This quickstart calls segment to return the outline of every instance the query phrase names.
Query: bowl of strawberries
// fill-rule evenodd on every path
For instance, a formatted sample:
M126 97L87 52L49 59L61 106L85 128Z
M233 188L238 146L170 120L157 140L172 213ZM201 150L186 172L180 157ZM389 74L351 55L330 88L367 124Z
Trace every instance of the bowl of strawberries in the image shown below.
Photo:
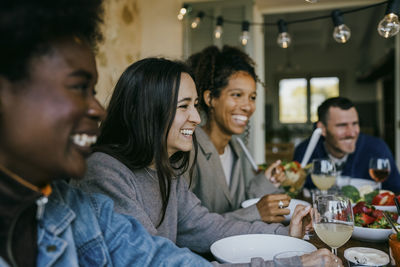
M378 210L372 205L366 204L366 201L359 201L353 208L354 219L355 225L352 237L356 239L361 241L374 242L385 242L393 231L389 223L385 218L382 210ZM393 212L388 212L395 223L398 218L398 214Z

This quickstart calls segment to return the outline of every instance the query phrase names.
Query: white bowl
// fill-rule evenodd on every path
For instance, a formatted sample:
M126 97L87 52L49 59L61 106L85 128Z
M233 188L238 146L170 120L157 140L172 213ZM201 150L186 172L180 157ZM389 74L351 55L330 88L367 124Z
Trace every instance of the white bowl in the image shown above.
M361 241L374 242L383 242L388 240L388 236L394 231L391 229L376 229L372 228L362 227L355 226L354 229L352 236L354 238Z
M210 248L212 253L217 260L223 263L249 263L253 257L261 257L265 260L272 260L274 255L281 252L290 251L297 251L312 252L317 250L315 246L303 240L287 236L267 234L250 234L248 235L240 235L224 238L213 243Z
M374 205L374 207L378 210L393 212L396 212L397 214L397 210L396 206L388 206L378 205Z
M290 209L290 213L289 215L285 215L285 220L282 222L286 223L290 222L293 212L295 208L298 204L301 204L306 206L310 206L310 203L307 202L302 200L296 199L291 199L291 200L288 207L286 208ZM261 198L254 198L252 199L246 200L241 203L241 206L244 208L248 207L257 203L260 199Z

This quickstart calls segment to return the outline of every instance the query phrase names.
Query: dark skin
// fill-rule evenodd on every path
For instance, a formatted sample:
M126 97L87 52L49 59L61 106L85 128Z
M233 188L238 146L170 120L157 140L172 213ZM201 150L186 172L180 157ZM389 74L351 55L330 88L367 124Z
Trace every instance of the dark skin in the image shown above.
M106 113L94 96L94 87L97 81L97 73L94 56L89 47L82 40L72 38L58 40L51 43L51 49L49 53L30 59L29 77L21 81L12 82L0 75L0 124L0 164L32 184L42 187L56 178L75 178L82 177L86 169L86 158L90 152L90 142L75 143L73 138L92 137L98 134L98 123Z

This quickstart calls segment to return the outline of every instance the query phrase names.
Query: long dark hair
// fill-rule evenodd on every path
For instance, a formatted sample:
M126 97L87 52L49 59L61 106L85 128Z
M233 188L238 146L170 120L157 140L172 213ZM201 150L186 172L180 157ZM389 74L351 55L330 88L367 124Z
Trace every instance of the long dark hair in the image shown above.
M175 116L181 75L183 73L187 73L193 78L187 66L183 63L160 58L147 58L130 65L123 73L116 85L107 110L107 117L101 125L101 132L95 147L95 151L100 151L115 157L132 170L141 169L154 164L157 170L160 191L162 199L162 215L159 226L164 218L169 197L171 179L182 174L188 170L190 153L179 151L169 157L167 149L167 137ZM194 136L195 155L197 155L197 143ZM193 171L193 164L190 169L190 176Z

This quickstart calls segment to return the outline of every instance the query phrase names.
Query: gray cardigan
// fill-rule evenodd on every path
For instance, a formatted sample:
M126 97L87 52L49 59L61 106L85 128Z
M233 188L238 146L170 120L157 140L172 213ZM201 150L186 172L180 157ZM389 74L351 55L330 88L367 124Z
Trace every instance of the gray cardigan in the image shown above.
M247 208L241 208L241 203L245 200L250 198L261 197L267 194L277 193L282 191L267 180L263 172L252 178L247 186L241 161L243 154L241 149L237 142L235 137L232 138L228 145L230 145L234 155L234 159L231 177L231 184L228 186L218 152L207 134L198 126L195 132L197 141L199 146L195 169L190 185L190 189L201 201L203 206L209 209L209 211L219 213L228 218L234 218L251 222L257 220L261 220L257 207L253 205ZM185 178L189 181L189 175L185 173Z
M288 235L288 228L280 224L268 224L258 221L252 223L225 218L218 214L209 212L205 207L201 206L200 201L188 188L186 180L180 177L172 180L168 205L163 223L157 227L161 217L161 199L156 171L147 168L138 170L133 172L118 160L104 153L95 152L88 160L88 169L84 179L74 183L86 191L95 192L106 194L114 200L116 212L131 215L141 222L144 227L153 235L158 235L168 238L181 247L187 247L198 252L207 252L213 242L225 237L239 234L262 233Z

